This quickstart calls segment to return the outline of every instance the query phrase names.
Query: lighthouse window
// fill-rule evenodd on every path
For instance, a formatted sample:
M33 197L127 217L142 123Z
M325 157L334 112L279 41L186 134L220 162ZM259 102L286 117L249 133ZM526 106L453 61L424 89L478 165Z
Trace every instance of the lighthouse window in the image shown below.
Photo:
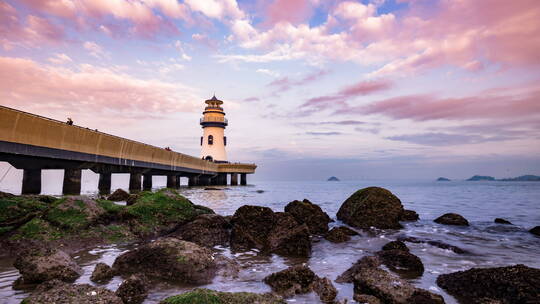
M226 147L227 143L227 138L225 135L223 139L224 139L224 144Z
M203 143L203 138L201 135L200 140L200 144L202 147Z
M208 145L213 145L213 135L209 135L208 138Z

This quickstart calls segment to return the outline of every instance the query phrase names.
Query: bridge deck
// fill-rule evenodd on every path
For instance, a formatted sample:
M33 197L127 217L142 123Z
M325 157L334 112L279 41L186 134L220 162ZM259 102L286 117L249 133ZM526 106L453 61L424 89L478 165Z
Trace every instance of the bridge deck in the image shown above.
M207 161L191 156L142 143L82 127L74 125L68 125L63 122L21 111L6 107L0 105L0 155L0 160L6 160L6 156L14 155L90 163L140 168L201 174L234 173L254 173L257 165L236 163L220 164Z

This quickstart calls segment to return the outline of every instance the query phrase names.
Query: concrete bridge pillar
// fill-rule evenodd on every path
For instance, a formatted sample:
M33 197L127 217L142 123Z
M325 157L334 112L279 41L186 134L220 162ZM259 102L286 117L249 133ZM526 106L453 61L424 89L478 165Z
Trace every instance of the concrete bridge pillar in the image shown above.
M232 173L231 176L231 182L230 184L234 186L234 185L238 185L238 174L236 173Z
M165 187L173 189L177 186L176 185L177 176L173 175L167 175L167 186Z
M199 177L197 176L189 176L188 186L191 187L200 185L199 184Z
M219 185L221 185L226 186L227 184L227 174L225 173L219 173L218 176L218 181Z
M144 174L143 177L143 190L146 191L151 191L152 189L152 175L150 174Z
M23 172L22 190L21 191L22 194L40 194L41 192L41 169L24 169Z
M210 176L202 175L198 177L199 181L199 186L207 186L211 184L211 180Z
M99 179L98 186L99 194L106 195L107 195L111 193L111 175L113 175L109 172L104 172L106 173L99 173Z
M142 174L140 173L130 173L129 187L129 191L132 193L136 193L141 191L141 178Z
M241 185L247 185L247 174L243 173L241 175L241 182L240 180Z
M80 169L73 169L69 168L64 170L63 188L62 193L65 195L80 195L81 191L81 182L82 170Z
M179 189L181 185L181 176L175 176L176 180L175 178L175 187L173 188L178 189Z

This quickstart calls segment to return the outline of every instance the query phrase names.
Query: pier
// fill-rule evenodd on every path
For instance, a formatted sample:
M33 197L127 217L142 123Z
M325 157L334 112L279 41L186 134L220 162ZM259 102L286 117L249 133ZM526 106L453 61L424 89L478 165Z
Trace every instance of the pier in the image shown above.
M257 166L253 164L241 163L218 163L206 160L86 128L6 107L0 105L0 159L23 171L22 194L41 194L41 170L54 169L64 169L63 195L80 195L82 170L87 169L99 174L98 190L101 195L111 193L111 173L130 173L129 190L134 193L152 189L152 176L167 176L167 188L180 188L180 177L188 177L188 186L227 185L229 175L231 185L247 185L247 174L253 174Z

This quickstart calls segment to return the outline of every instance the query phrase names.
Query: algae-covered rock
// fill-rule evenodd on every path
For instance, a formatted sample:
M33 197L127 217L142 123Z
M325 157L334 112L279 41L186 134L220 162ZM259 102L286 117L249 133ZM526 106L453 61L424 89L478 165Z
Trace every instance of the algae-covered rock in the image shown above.
M106 282L110 280L114 275L114 272L111 267L104 263L97 263L95 267L90 278L91 281L96 282Z
M540 236L540 226L537 226L533 227L533 228L529 230L529 232L535 235Z
M447 225L464 226L469 226L469 222L462 216L458 214L454 213L447 213L443 215L434 220L434 222L441 224Z
M285 297L290 297L296 294L307 293L312 290L313 284L317 277L313 271L308 266L293 266L279 272L273 273L264 278L264 282L269 285L270 285L273 291Z
M273 228L268 235L266 251L273 252L285 256L306 257L310 256L312 247L311 245L309 229L306 224L299 225L296 221L289 213L278 212L274 214L275 221Z
M73 197L69 196L56 202L54 207L47 211L45 218L47 221L57 226L68 229L76 230L85 228L92 224L96 223L100 218L106 214L106 211L95 201L87 197L82 196L80 197Z
M229 241L231 225L224 217L216 214L204 214L198 216L192 221L178 228L172 235L187 241L193 242L201 246L210 247L218 245L227 245Z
M61 250L46 248L41 248L34 248L21 253L14 262L14 267L18 269L21 274L21 281L26 284L31 283L39 283L54 279L58 279L67 282L74 282L83 272L82 270L70 256Z
M311 234L325 234L328 230L328 224L331 220L329 216L317 205L313 203L306 199L302 201L295 200L291 202L284 208L285 212L290 213L295 219L298 223L307 225Z
M107 197L107 200L112 201L126 201L130 198L130 194L124 190L122 189L117 189L111 194Z
M0 196L0 228L5 228L2 232L8 232L28 222L45 210L49 207L48 203L42 201L35 197L17 196L10 194L5 194Z
M332 283L328 278L316 278L314 281L313 285L313 289L317 294L322 302L325 303L334 303L334 299L336 298L337 294L337 290Z
M401 221L417 221L419 220L419 216L416 211L412 210L404 210L401 216Z
M334 243L338 243L345 242L350 240L351 236L358 235L358 232L355 231L349 228L344 226L339 226L341 227L335 227L330 230L325 236L325 239Z
M501 218L496 218L495 217L494 222L500 224L512 225L513 224L509 221L505 219Z
M353 299L357 302L363 304L382 304L382 302L376 297L371 295L359 294L354 294Z
M409 277L417 277L422 275L424 271L424 266L420 258L406 250L396 249L390 250L383 250L377 253L377 255L380 259L383 264L387 266L390 270L405 275Z
M286 302L280 297L269 293L263 294L259 294L247 292L222 292L206 289L195 289L193 291L169 297L161 301L160 304L285 304Z
M160 239L127 252L117 257L112 267L115 273L122 274L142 273L150 277L160 278L165 280L199 284L209 283L215 275L217 268L210 249L202 247L197 244L169 237Z
M88 284L78 284L74 285L61 282L56 282L53 284L46 283L39 286L33 294L23 300L20 304L50 304L54 303L59 304L116 304L124 304L120 298L116 296L113 292L107 289L93 286Z
M350 226L367 229L371 227L382 229L398 229L403 227L399 222L404 210L400 200L389 191L383 188L375 187L369 187L360 190L351 195L341 206L337 214L337 218Z
M174 231L178 227L192 220L199 215L204 214L213 213L210 208L202 208L194 204L174 190L170 189L162 189L155 192L142 192L138 194L137 201L133 205L126 207L126 216L131 218L130 222L133 232L142 236L149 235L157 235L166 232Z
M143 275L131 275L130 277L121 283L119 287L115 293L125 304L138 304L142 303L148 294L148 289L146 280Z
M375 256L364 256L356 262L348 269L336 278L335 282L340 283L352 283L356 275L362 270L368 268L376 268L380 266L381 262L379 258Z
M409 251L409 249L406 245L406 244L401 241L397 240L398 241L392 241L386 244L382 247L382 250L398 250Z
M506 304L531 303L537 303L540 298L540 269L528 267L522 264L513 266L490 268L473 268L469 270L440 275L437 279L437 284L444 289L450 294L466 303L477 303L484 299L496 300Z

